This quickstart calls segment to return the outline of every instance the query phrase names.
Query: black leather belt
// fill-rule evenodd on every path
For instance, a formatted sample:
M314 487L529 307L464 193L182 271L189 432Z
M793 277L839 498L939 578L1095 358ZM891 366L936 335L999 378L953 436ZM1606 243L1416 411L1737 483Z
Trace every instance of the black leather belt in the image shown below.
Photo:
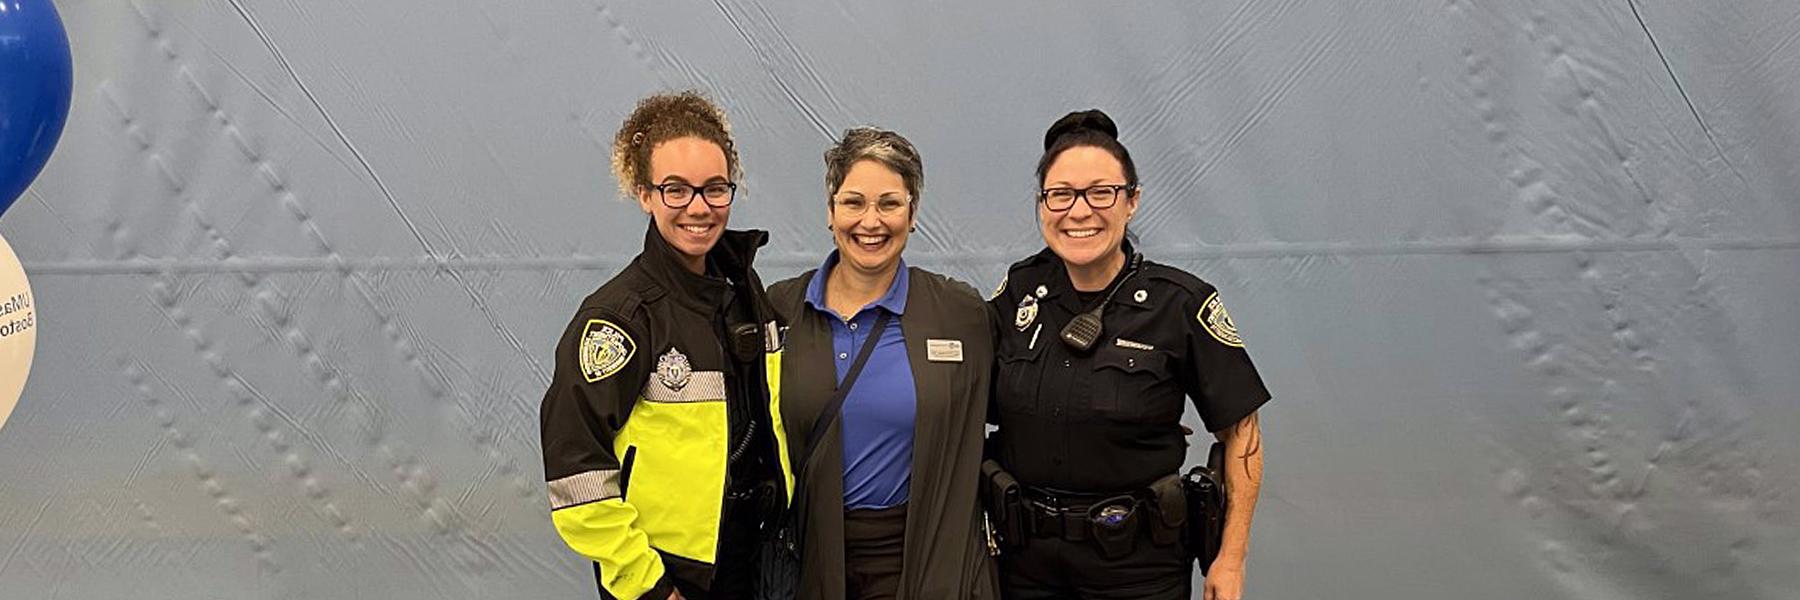
M1059 537L1068 541L1077 542L1086 541L1088 537L1088 507L1061 507L1034 499L1026 501L1030 518L1028 526L1032 535L1038 537Z

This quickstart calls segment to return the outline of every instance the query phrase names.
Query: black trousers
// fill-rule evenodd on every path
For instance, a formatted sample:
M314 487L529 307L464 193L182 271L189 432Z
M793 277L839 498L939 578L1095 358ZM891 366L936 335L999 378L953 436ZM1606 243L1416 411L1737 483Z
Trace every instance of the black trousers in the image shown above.
M901 581L907 508L903 505L884 509L846 511L844 521L846 596L853 600L892 600L897 597Z
M1068 541L1058 537L1039 536L1030 538L1023 547L1003 552L1000 557L1002 593L1009 600L1081 599L1086 600L1184 600L1190 598L1194 563L1180 542L1159 546L1152 541L1147 527L1140 526L1130 552L1113 560L1105 557L1095 541Z

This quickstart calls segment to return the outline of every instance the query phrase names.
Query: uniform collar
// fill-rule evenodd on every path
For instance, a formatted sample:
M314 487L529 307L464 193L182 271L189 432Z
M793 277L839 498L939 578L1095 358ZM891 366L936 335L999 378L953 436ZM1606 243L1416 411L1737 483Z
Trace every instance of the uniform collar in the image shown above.
M1046 269L1043 279L1032 285L1040 286L1045 290L1044 294L1039 295L1034 287L1024 290L1026 294L1038 295L1040 302L1060 298L1073 310L1079 311L1083 308L1070 279L1064 261L1047 246L1029 260ZM1102 291L1116 285L1130 271L1131 261L1135 249L1129 240L1124 240L1121 247L1127 257L1124 266ZM1129 298L1130 290L1122 290L1112 299L1115 304L1123 298Z
M640 260L653 280L682 300L697 302L708 309L725 305L732 296L732 282L746 282L756 250L767 242L767 233L759 230L726 230L706 256L706 275L694 274L683 265L680 254L659 234L652 219L648 227Z
M898 262L896 275L888 290L878 299L867 306L882 308L896 315L903 315L909 290L909 273L905 262L902 257ZM828 314L835 314L827 305L825 297L825 287L829 275L840 259L839 251L833 250L826 258L809 283L806 292L805 301L815 309Z

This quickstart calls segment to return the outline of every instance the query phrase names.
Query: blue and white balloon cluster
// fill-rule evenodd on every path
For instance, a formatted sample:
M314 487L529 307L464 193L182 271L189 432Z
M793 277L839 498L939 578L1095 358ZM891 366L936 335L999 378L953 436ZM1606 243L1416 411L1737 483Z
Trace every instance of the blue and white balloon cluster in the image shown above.
M61 134L68 112L72 89L71 50L61 21L50 0L0 0L0 216L15 203L47 162ZM4 425L22 393L34 354L38 320L29 283L18 258L4 238L0 236L0 425Z

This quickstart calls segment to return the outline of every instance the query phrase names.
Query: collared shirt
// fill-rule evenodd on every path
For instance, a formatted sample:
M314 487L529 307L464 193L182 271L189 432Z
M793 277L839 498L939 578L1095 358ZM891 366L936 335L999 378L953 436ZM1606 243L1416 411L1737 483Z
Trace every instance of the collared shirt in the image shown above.
M898 317L904 313L908 289L908 270L902 259L894 280L885 294L847 319L829 307L825 298L826 283L840 256L833 250L811 281L806 292L806 305L830 317L837 382L841 384L877 319L879 310L893 314L844 402L840 413L843 448L844 505L846 510L887 508L906 503L909 496L916 404L916 387Z
M1086 493L1114 493L1138 489L1181 468L1188 442L1180 423L1185 398L1193 401L1209 432L1221 430L1258 410L1270 397L1214 287L1188 272L1147 261L1133 276L1128 265L1110 284L1118 288L1104 312L1102 336L1089 352L1076 351L1058 337L1063 326L1100 299L1083 302L1071 283L1063 261L1048 249L1013 266L991 304L1001 318L994 415L998 427L997 459L1021 483L1035 487Z

